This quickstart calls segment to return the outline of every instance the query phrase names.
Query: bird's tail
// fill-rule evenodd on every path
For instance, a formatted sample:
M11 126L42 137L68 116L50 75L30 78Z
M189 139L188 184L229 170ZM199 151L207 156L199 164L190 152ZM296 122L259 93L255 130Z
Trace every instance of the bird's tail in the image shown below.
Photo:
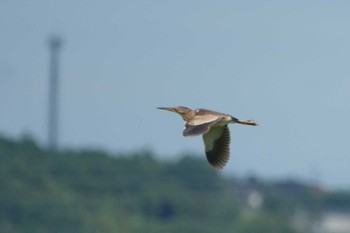
M248 125L257 126L257 123L253 120L238 120L237 123Z

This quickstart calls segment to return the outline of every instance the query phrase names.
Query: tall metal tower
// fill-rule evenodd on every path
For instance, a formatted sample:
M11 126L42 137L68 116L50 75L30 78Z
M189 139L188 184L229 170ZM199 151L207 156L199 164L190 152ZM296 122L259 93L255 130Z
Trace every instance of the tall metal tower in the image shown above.
M48 105L49 103L48 110L48 148L52 150L56 150L58 146L58 139L59 131L58 133L59 119L58 120L59 107L59 54L62 42L59 36L53 36L49 38L50 59L49 68L49 98Z

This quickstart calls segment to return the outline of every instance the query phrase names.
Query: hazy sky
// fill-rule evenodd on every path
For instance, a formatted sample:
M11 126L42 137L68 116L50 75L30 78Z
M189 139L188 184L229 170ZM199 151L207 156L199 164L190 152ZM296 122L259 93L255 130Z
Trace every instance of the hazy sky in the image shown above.
M201 137L186 138L182 136L183 123L180 117L170 112L160 111L155 107L182 105L195 108L209 108L234 115L239 118L253 118L259 123L259 127L231 125L231 158L223 173L239 175L256 174L266 178L291 177L318 181L330 187L350 188L350 15L350 1L177 1L110 0L94 1L54 1L40 0L24 1L1 0L0 7L0 133L17 139L24 133L30 133L43 145L47 144L48 48L48 35L57 34L63 38L64 44L61 52L60 109L60 146L78 148L84 147L101 148L114 152L139 150L146 148L155 152L159 157L175 159L185 152L192 152L204 157L204 150Z

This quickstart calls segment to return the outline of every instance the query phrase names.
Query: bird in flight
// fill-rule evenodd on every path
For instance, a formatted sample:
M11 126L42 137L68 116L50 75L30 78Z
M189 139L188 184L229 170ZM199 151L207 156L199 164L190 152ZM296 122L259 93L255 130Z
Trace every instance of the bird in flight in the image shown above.
M205 109L197 109L193 110L189 108L182 106L175 107L158 107L158 109L165 110L177 113L182 117L185 122L185 127L183 131L183 136L192 136L203 135L203 139L205 146L205 150L207 159L210 164L216 169L222 169L227 163L229 159L230 151L229 147L230 139L230 135L228 125L230 123L237 123L246 125L250 125L257 126L256 122L253 120L240 120L230 115Z

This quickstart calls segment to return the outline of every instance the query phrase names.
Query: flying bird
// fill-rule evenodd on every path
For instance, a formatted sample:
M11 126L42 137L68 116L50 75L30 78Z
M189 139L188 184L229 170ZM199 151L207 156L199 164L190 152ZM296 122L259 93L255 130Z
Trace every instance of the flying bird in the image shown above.
M256 122L253 120L240 120L230 115L205 109L197 109L193 110L189 108L182 106L175 107L158 107L158 109L174 112L178 114L182 117L185 122L185 127L183 131L183 136L192 136L203 135L203 139L205 146L206 157L209 163L216 169L222 169L227 163L229 159L230 153L229 145L230 141L230 135L229 131L228 124L233 123L237 123L246 125L250 125L257 126Z

